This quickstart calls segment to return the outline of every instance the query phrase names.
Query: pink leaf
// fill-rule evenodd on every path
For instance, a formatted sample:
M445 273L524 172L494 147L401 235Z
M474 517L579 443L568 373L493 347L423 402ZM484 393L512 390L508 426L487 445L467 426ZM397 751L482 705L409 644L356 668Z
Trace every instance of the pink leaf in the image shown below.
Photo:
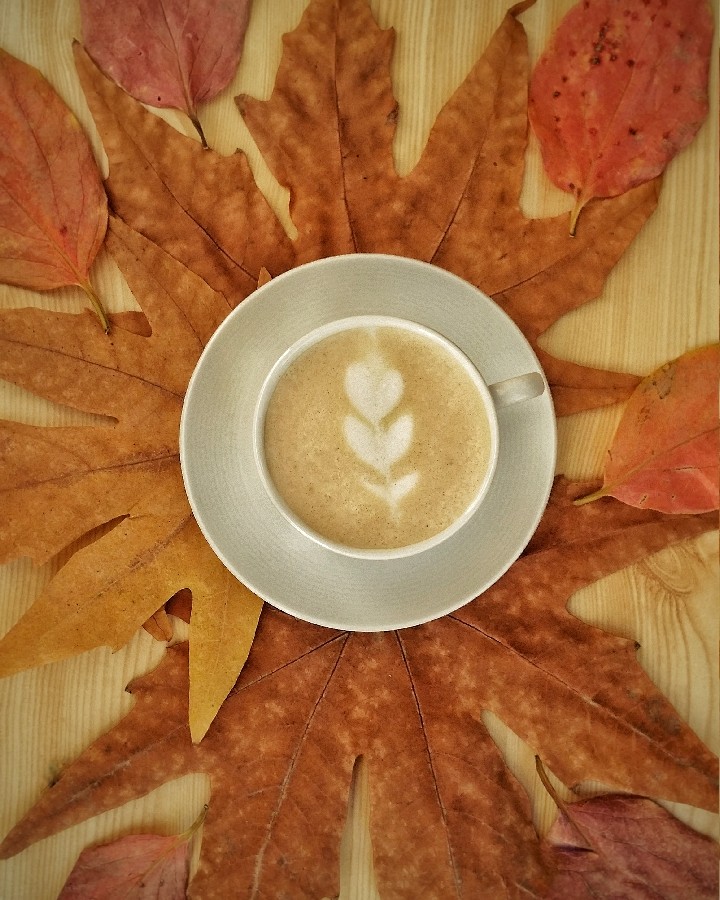
M531 80L529 116L541 145L545 168L553 183L577 197L572 229L581 208L592 198L617 196L661 173L677 152L691 142L706 116L708 108L707 88L713 25L710 4L703 0L582 0L565 16L536 67Z
M645 900L649 898L676 898L686 900L716 900L718 893L718 845L712 840L694 831L651 800L629 795L606 795L566 805L545 839L545 845L559 870L545 900L611 900Z
M202 135L197 119L197 105L215 97L233 78L240 59L249 16L250 0L80 0L85 47L101 69L138 100L156 107L181 109L188 114Z
M58 900L185 900L189 873L190 841L204 819L205 811L190 828L182 835L164 836L149 834L130 835L100 846L86 848L80 855L60 895Z

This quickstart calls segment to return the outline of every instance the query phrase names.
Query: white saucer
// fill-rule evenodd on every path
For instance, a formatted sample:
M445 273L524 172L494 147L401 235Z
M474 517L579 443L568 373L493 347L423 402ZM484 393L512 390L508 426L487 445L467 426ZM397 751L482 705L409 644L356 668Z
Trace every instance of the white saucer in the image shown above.
M293 527L276 508L262 485L253 457L253 415L262 384L279 355L306 333L335 319L358 315L389 315L414 321L440 332L468 355L488 384L542 368L520 330L494 302L471 285L439 267L397 256L355 254L318 260L278 276L241 303L220 326L204 350L187 389L180 429L181 466L189 501L202 532L225 566L255 593L279 609L304 620L333 628L361 631L381 631L421 624L456 610L491 586L520 555L536 528L547 503L554 476L556 452L555 418L549 390L539 397L498 410L500 457L490 489L475 515L447 541L416 556L390 560L360 560L320 546Z

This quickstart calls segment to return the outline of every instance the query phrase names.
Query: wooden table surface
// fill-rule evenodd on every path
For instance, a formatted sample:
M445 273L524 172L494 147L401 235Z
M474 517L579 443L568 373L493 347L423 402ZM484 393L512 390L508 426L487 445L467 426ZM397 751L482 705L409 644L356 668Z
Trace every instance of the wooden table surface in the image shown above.
M558 323L542 340L547 350L581 363L643 374L689 349L717 339L718 295L718 113L715 99L710 118L693 144L669 166L657 211L608 279L601 297ZM586 621L640 641L639 662L703 740L718 749L717 610L718 570L716 533L665 551L582 591L571 600L571 610ZM33 803L45 785L94 738L113 725L132 704L124 684L159 661L163 648L142 632L116 655L104 649L0 681L0 837ZM412 168L438 110L485 47L508 5L504 0L370 0L379 25L397 28L393 75L400 111L395 158L401 173ZM45 841L0 865L0 900L43 900L56 897L81 848L135 829L180 832L190 824L209 794L205 776L186 776L141 799ZM260 185L284 221L288 222L286 193L274 182L235 110L232 97L241 91L260 97L270 94L281 51L280 35L296 26L306 0L255 0L243 60L234 83L200 113L210 145L223 153L245 148ZM104 158L72 64L71 40L81 36L78 0L6 0L0 6L0 46L42 70L84 124L104 165ZM598 475L621 410L614 408L566 418L559 423L559 470L574 478ZM0 634L11 627L67 558L69 553L39 569L23 558L0 568ZM548 828L556 812L534 774L532 751L492 716L483 717L511 767L531 795L538 829ZM48 403L0 381L0 417L38 424L56 425L87 421L87 417ZM536 145L531 142L523 201L527 215L545 216L571 208L570 197L552 188L542 170ZM540 0L522 16L534 60L572 0ZM109 257L102 250L91 276L111 310L132 306L132 298ZM79 291L69 289L45 296L0 285L2 307L33 305L74 310L83 302ZM717 836L717 816L673 803L672 811L696 828ZM180 115L162 115L182 131L191 131ZM717 99L717 72L714 68L712 97ZM352 896L370 896L359 887Z

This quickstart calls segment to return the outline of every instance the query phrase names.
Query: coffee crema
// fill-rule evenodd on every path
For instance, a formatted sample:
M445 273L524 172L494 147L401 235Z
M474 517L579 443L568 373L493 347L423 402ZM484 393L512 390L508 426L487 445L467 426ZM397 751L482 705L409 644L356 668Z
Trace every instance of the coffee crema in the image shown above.
M263 428L265 464L278 494L293 514L321 537L347 547L366 550L393 550L434 538L462 516L481 490L490 463L492 448L491 430L484 400L468 370L440 342L406 327L384 325L349 328L322 338L299 355L281 375L268 402Z

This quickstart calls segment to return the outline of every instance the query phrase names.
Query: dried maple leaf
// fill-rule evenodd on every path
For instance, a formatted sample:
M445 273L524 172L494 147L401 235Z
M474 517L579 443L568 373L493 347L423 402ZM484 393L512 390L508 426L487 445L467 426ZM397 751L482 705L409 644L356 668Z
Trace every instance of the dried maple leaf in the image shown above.
M391 146L395 106L389 83L390 32L378 32L365 0L313 0L295 33L288 37L275 91L267 103L245 100L246 117L272 165L280 166L279 147L286 153L280 172L290 184L300 237L292 243L256 186L243 153L225 159L182 136L102 75L83 51L76 47L78 70L111 163L107 189L115 213L109 247L151 323L129 313L117 318L117 335L109 342L97 340L84 319L20 309L0 315L0 375L55 401L113 418L107 427L54 429L2 424L3 486L10 515L0 526L0 553L44 560L92 528L122 518L111 532L73 557L1 643L4 675L101 645L119 646L179 588L194 587L196 595L191 630L192 734L201 737L243 662L260 602L225 573L199 535L182 492L178 466L178 417L185 388L201 347L229 310L254 289L263 265L272 275L315 255L349 250L401 252L444 265L494 294L534 342L562 314L598 294L606 275L655 207L656 189L652 184L589 211L583 238L569 239L560 219L527 221L518 206L526 138L527 44L514 12L507 16L482 58L441 113L416 171L401 180L393 170ZM558 411L566 412L619 399L638 381L634 377L590 370L557 360L538 350L553 384ZM243 639L224 643L218 637L235 629ZM442 180L443 191L430 190L433 180ZM272 125L273 141L260 122Z
M339 633L297 621L266 607L245 669L201 745L193 745L188 730L185 650L173 647L156 671L133 682L136 705L128 716L74 761L2 843L0 855L10 856L37 840L140 795L187 772L208 772L212 791L198 871L189 888L191 898L337 896L338 855L348 786L356 755L365 755L370 771L376 871L380 896L400 898L540 897L546 890L549 873L531 819L529 804L481 722L481 710L492 710L533 746L568 785L594 778L624 790L715 808L717 800L717 760L681 720L636 662L634 643L586 625L566 611L573 591L666 545L715 527L714 517L667 516L605 499L579 509L571 502L578 490L561 479L555 486L547 515L523 557L494 587L457 613L424 626L391 633Z
M39 71L0 49L0 119L4 137L0 149L0 282L40 291L76 284L85 292L106 331L108 324L105 312L89 280L89 270L104 239L108 217L106 196L90 144L74 115Z
M717 509L719 504L720 423L718 417L720 362L720 345L716 344L694 350L663 366L643 380L629 400L614 436L605 467L603 488L578 502L585 502L609 495L635 506L652 508L667 512L694 513Z
M516 321L536 349L550 380L558 413L565 414L626 398L639 379L632 376L591 369L553 358L536 345L539 338L558 318L600 294L605 278L655 208L658 188L655 182L588 210L582 234L573 240L568 235L564 216L527 220L519 207L527 134L528 57L525 32L515 16L526 4L519 5L507 16L485 52L438 117L420 161L408 176L398 176L391 156L397 109L389 77L394 32L378 30L365 0L312 0L296 30L287 36L273 94L267 102L239 97L240 109L269 166L291 193L291 213L299 235L291 242L258 193L243 153L224 159L204 156L197 144L184 138L105 79L81 50L77 51L79 75L111 164L107 187L113 208L127 224L149 238L235 302L255 286L261 265L274 275L291 266L320 257L349 252L387 252L423 259L451 270L490 294Z
M212 99L228 84L234 75L241 56L250 10L250 0L112 0L80 0L84 42L91 55L105 72L137 99L152 106L179 109L186 113L199 133L203 146L208 146L197 113L198 104Z
M52 401L108 417L105 425L53 429L0 421L0 485L5 513L0 521L0 559L24 555L42 562L99 525L114 522L112 530L73 556L28 611L0 642L0 674L7 675L103 645L119 648L178 590L191 587L195 600L191 626L192 710L193 733L199 740L235 680L248 652L262 603L228 573L209 548L194 521L183 488L178 457L178 426L183 397L192 369L205 343L230 308L224 298L163 252L114 219L107 240L147 316L140 329L136 313L118 314L110 338L99 333L91 317L24 309L0 313L0 375Z
M222 157L177 132L102 75L83 49L77 43L74 48L78 73L111 163L106 187L114 213L205 281L211 288L223 294L233 307L257 287L259 274L264 266L273 276L294 265L294 251L286 232L255 184L245 153Z
M174 595L143 624L144 629L158 641L170 641L174 636L174 627L168 616L173 615L189 624L191 615L192 603L192 595L190 590L183 588Z
M713 21L710 4L704 0L694 3L677 0L585 0L572 8L560 24L532 76L530 95L530 119L541 144L544 166L553 183L577 197L570 228L573 233L579 212L592 198L616 196L660 174L676 153L692 141L708 112L708 84Z
M547 900L591 900L598 897L620 897L630 900L651 897L688 897L694 900L716 900L718 893L718 846L715 841L694 831L648 798L623 795L603 795L567 804L544 840L558 871L547 895Z
M185 900L190 866L190 842L204 820L204 812L189 829L181 835L132 834L103 845L87 848L81 853L57 900Z
M285 38L285 50L271 98L264 102L241 96L237 101L252 134L278 180L291 191L290 210L299 232L296 248L299 261L345 252L386 252L415 257L445 267L486 291L515 319L537 351L551 383L557 411L562 414L622 399L634 378L587 369L553 358L536 346L539 336L564 313L599 295L606 275L656 206L656 186L649 186L597 209L584 234L574 242L568 238L564 217L527 220L519 208L527 135L528 52L525 31L515 17L532 3L519 3L510 10L482 56L439 114L420 159L410 175L400 178L394 167L392 145L398 112L389 75L394 32L378 30L365 0L314 0L296 30Z

